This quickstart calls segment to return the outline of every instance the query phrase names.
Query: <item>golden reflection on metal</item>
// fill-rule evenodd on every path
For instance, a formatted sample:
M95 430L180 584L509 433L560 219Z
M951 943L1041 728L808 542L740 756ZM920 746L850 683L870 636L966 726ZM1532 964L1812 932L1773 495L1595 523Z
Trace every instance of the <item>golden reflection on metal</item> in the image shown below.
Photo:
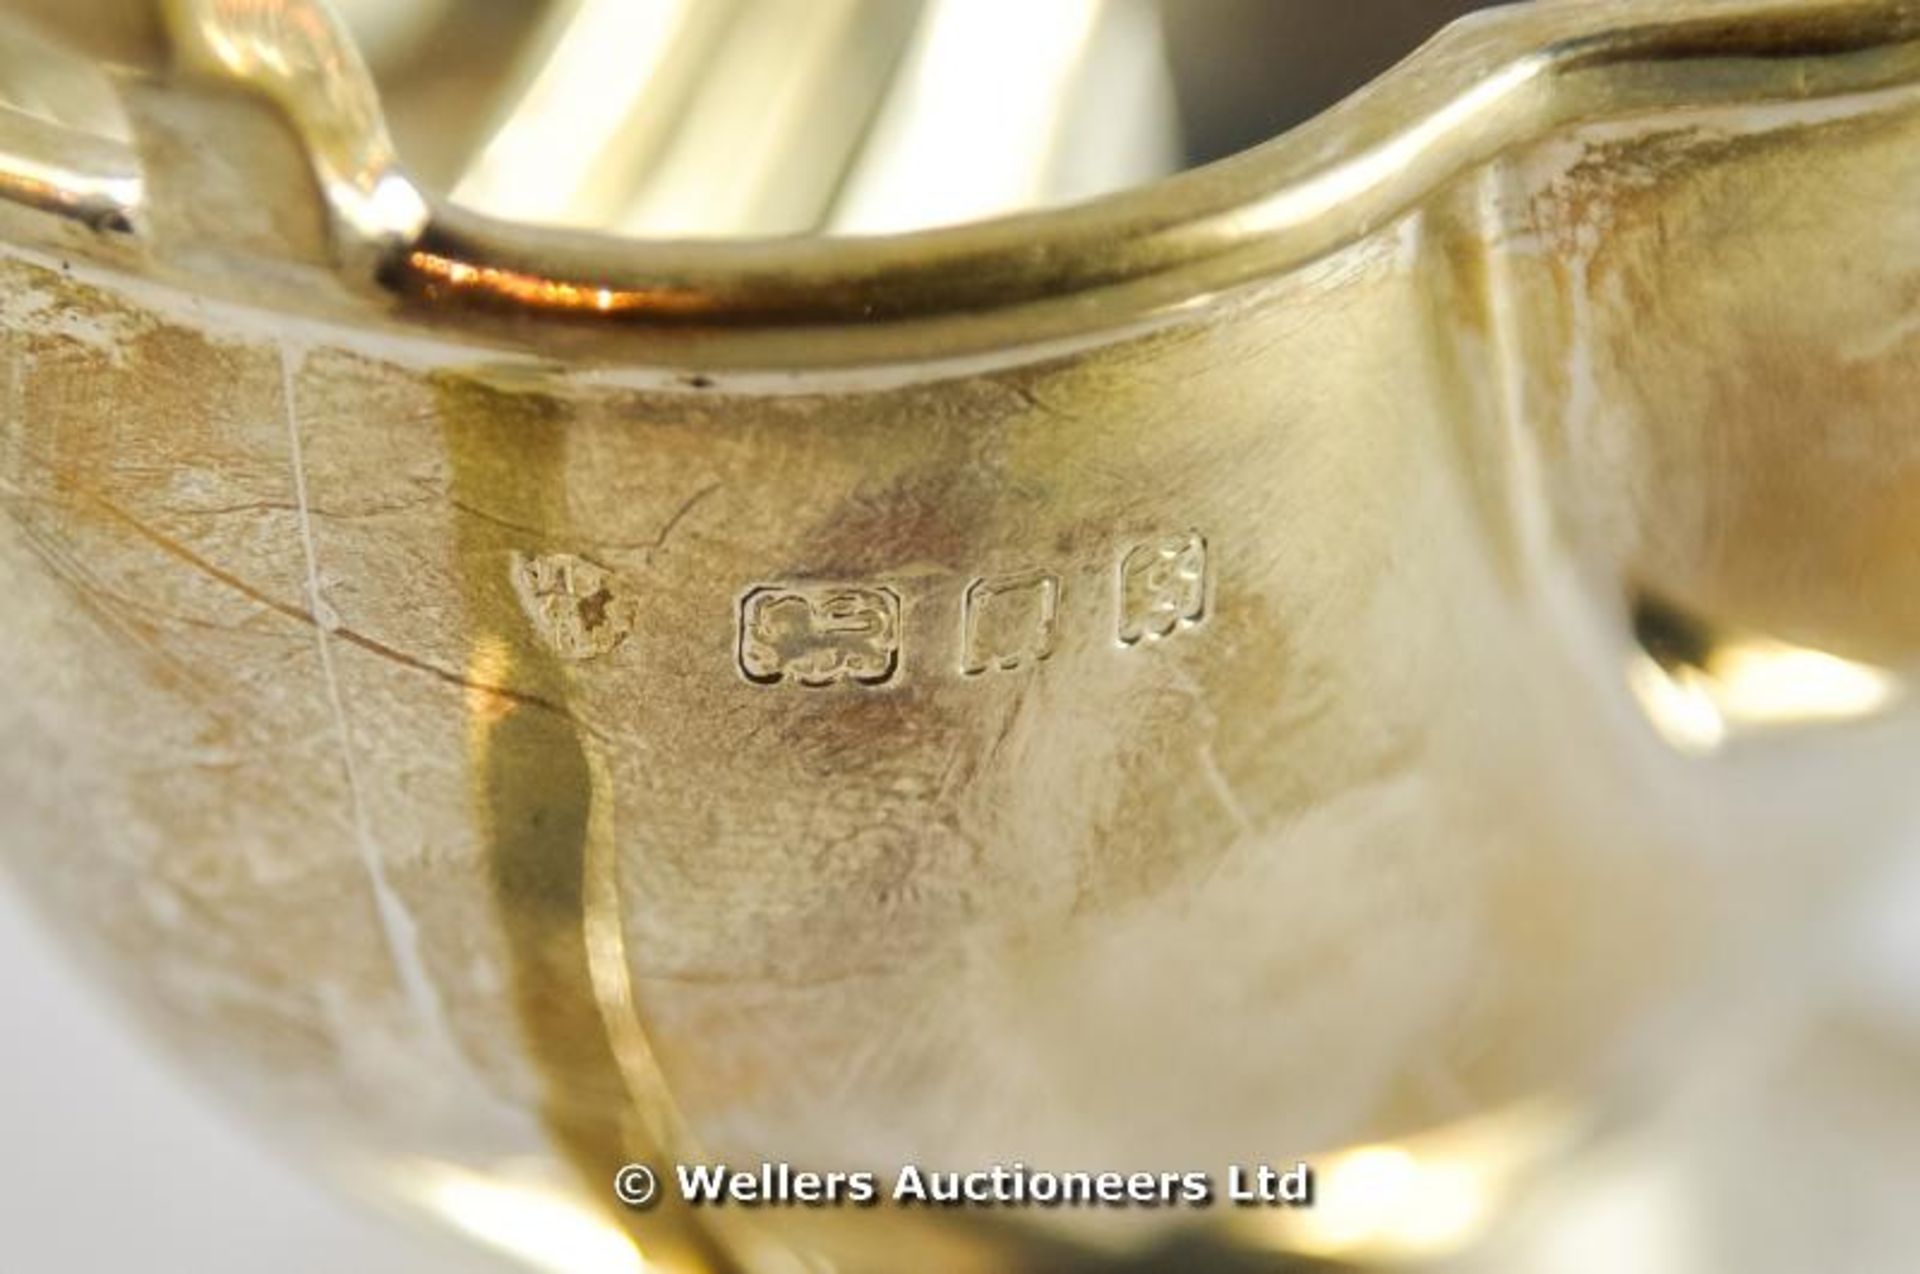
M406 260L419 277L428 296L443 288L456 293L473 293L504 303L517 304L540 310L595 314L645 313L690 315L714 311L715 304L697 293L669 288L634 290L574 283L492 266L474 264L427 251L415 251Z
M453 201L474 211L527 223L605 229L641 237L723 237L898 232L1097 194L1160 177L1178 168L1175 109L1153 0L1069 0L1037 7L947 0L737 0L695 4L685 0L573 0L554 6L527 50L501 120L451 193Z
M1819 651L1773 642L1758 641L1719 647L1703 672L1724 718L1740 726L1776 728L1855 721L1883 714L1898 701L1903 690L1898 680L1885 671Z
M1377 1263L1396 1266L1446 1259L1467 1250L1484 1237L1514 1193L1540 1165L1562 1153L1575 1135L1576 1124L1568 1108L1543 1104L1468 1122L1391 1144L1363 1145L1315 1160L1315 1196L1312 1208L1264 1215L1245 1223L1244 1232L1255 1240L1285 1251L1368 1269Z
M1555 1184L1550 1220L1524 1225L1511 1241L1500 1243L1490 1257L1469 1262L1470 1268L1498 1271L1509 1269L1532 1274L1616 1274L1627 1269L1639 1274L1695 1274L1717 1268L1723 1260L1697 1193L1700 1181L1689 1177L1685 1161L1650 1164L1630 1159L1626 1162L1575 1171Z
M104 229L130 233L136 226L145 198L145 182L129 139L127 119L112 85L99 68L62 49L46 46L8 21L0 23L0 198Z
M1162 0L1108 0L1085 53L1069 99L1059 110L1055 150L1046 187L1034 203L1038 206L1074 203L1148 184L1186 167L1181 96L1170 67Z
M1653 727L1675 750L1694 756L1710 756L1736 740L1808 727L1837 725L1874 719L1898 707L1907 696L1902 680L1890 671L1828 653L1759 636L1715 633L1704 628L1671 629L1682 622L1663 608L1642 615L1655 614L1659 622L1646 649L1636 651L1629 660L1627 683Z
M615 826L613 781L605 757L590 745L587 756L593 792L587 831L583 927L591 981L605 1026L608 1042L626 1084L630 1116L638 1120L645 1137L635 1148L636 1157L667 1156L675 1160L694 1160L699 1154L671 1098L671 1091L639 1016L631 975L632 963L627 952L619 876L620 844Z
M412 242L428 224L428 204L400 169L369 72L352 41L322 0L163 0L177 50L191 66L243 82L272 99L300 129L330 207L339 224L340 248L359 265L396 245Z
M327 0L353 35L355 45L365 61L375 68L393 64L403 65L416 58L430 55L431 41L460 0Z
M911 0L810 0L806 4L750 2L714 48L656 160L607 227L632 235L664 238L792 235L818 229L843 181L848 163L867 135L875 105L897 63L919 6Z
M451 192L454 201L495 215L543 224L592 226L610 223L668 132L675 112L694 84L706 52L732 9L727 0L569 0L553 5L525 59L524 86L511 93L503 119Z
M1675 1011L1813 922L1820 895L1909 840L1917 723L1896 674L1920 659L1913 299L1920 287L1920 8L1893 0L1647 0L1502 8L1441 38L1409 66L1269 148L1093 204L909 235L683 243L547 230L423 201L395 164L363 67L312 3L176 0L179 48L216 86L154 64L118 82L130 129L94 156L51 134L0 134L0 321L8 357L0 403L0 854L183 1051L283 1096L288 1119L338 1142L407 1147L453 1167L410 1194L499 1245L631 1257L568 1219L488 1193L498 1142L566 1169L657 1264L760 1273L812 1255L841 1271L1045 1267L1172 1239L1189 1221L1348 1261L1427 1258L1469 1242L1617 1080L1658 1080L1712 1022ZM1025 1161L1150 1168L1323 1156L1320 1209L1287 1217L764 1215L766 1243L683 1208L622 1216L602 1191L618 1163L702 1150L834 1170ZM379 953L369 879L412 927L453 1047L424 1042L418 1004ZM1725 620L1622 674L1633 587ZM94 234L87 169L147 178L153 239ZM1807 734L1748 804L1733 738L1871 717L1876 729ZM1090 37L1091 7L1023 8L1049 77ZM1685 764L1646 731L1646 715L1706 760ZM288 345L304 350L297 397L278 388ZM419 1095L476 1091L451 1117ZM1572 1110L1504 1121L1553 1093ZM180 145L231 128L245 146Z
M1063 104L1070 101L1083 58L1101 22L1107 0L1056 0L1039 6L1023 0L931 0L914 48L832 218L832 230L845 234L883 233L958 222L1021 209L1041 200L1056 161ZM1006 38L1017 26L1019 39Z
M648 1261L630 1237L605 1218L605 1210L583 1203L578 1194L554 1187L537 1166L521 1174L508 1167L490 1175L447 1163L420 1161L394 1164L387 1173L392 1189L402 1198L473 1241L543 1274L681 1274L685 1271Z
M1720 750L1729 738L1728 723L1713 696L1709 680L1694 669L1682 668L1670 670L1638 651L1628 659L1628 685L1656 731L1676 750L1693 756L1709 756Z
M514 709L514 702L488 688L511 685L513 659L511 648L504 639L489 633L476 643L468 664L466 697L469 727L468 748L477 770L483 768L492 729Z
M544 708L467 690L467 772L474 825L484 844L498 925L505 943L515 1008L541 1082L540 1118L585 1190L596 1190L610 1214L616 1206L611 1184L626 1163L649 1162L664 1173L688 1145L634 1003L624 940L613 780L599 744L568 707L576 689L565 661L534 623L504 566L565 537L568 513L556 499L567 439L537 403L449 382L439 387L452 488L467 511L451 543L463 605L473 612L467 684L510 687L539 698ZM666 1188L649 1211L617 1214L658 1265L715 1272L736 1268L716 1233ZM511 497L498 490L504 472L543 477ZM619 1096L613 1111L583 1105L581 1092ZM508 516L476 517L469 510L505 502Z
M51 126L29 116L0 108L0 198L108 230L132 231L144 199L144 184L127 149Z

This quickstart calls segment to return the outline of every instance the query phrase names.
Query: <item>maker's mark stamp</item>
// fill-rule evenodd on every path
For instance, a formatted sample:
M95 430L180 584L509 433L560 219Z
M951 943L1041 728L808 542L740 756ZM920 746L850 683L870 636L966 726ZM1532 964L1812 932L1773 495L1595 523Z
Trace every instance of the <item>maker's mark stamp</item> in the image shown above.
M962 644L962 671L971 677L993 670L1012 671L1026 665L1046 660L1054 651L1062 584L1059 576L1047 571L1032 571L1020 574L977 580L968 588L964 598Z
M515 557L511 565L511 579L517 595L538 636L555 653L568 661L583 662L610 655L628 639L640 610L637 600L627 594L609 570L587 559L566 553Z
M1146 641L1166 639L1182 629L1198 625L1206 618L1208 605L1208 543L1199 533L1185 533L1137 545L1124 556L1120 569L1120 601L1119 638L1123 645L1134 646Z
M771 686L790 681L806 687L822 688L849 683L874 687L891 682L899 669L901 649L901 603L898 595L887 587L808 585L758 587L741 600L739 662L744 677L757 684Z

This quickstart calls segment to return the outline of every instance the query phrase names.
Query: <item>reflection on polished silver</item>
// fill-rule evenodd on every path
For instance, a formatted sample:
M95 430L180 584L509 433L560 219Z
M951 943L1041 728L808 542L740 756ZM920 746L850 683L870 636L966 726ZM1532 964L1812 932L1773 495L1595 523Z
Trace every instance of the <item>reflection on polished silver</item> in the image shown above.
M187 63L247 84L279 105L298 129L338 224L336 242L342 249L364 252L413 243L425 230L429 212L424 200L400 169L384 124L375 87L349 36L323 4L290 4L252 0L167 0L176 49Z
M127 147L127 122L108 80L85 60L45 44L17 25L0 26L13 50L0 75L0 199L65 216L86 225L123 233L132 231L145 195L138 162Z
M1106 2L318 4L295 0L17 0L0 42L0 842L13 876L193 1063L356 1177L536 1266L563 1271L1013 1270L1154 1260L1188 1269L1222 1246L1364 1263L1423 1259L1475 1241L1510 1189L1683 1059L1759 966L1912 826L1920 617L1920 8L1900 0L1637 0L1504 6L1449 28L1399 69L1262 148L1169 176L1206 86L1181 55L1201 6ZM726 1158L848 1170L1030 1166L1194 1170L1321 1155L1323 1207L1303 1216L702 1212L612 1207L620 1167Z

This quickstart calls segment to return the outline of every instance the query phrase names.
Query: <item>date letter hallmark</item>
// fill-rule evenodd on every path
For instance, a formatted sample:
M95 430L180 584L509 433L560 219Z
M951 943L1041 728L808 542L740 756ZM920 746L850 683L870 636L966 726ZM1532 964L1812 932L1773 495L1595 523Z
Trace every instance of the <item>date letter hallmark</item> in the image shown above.
M1061 593L1061 578L1047 571L1033 571L1022 574L977 580L968 588L964 599L962 645L962 671L969 676L979 676L991 670L1011 671L1046 660L1053 652Z
M898 595L888 588L812 585L756 588L741 601L739 663L743 675L753 683L769 687L790 681L808 688L825 688L848 683L876 688L891 681L899 670L901 651L901 603Z
M1166 639L1180 631L1201 624L1208 614L1208 542L1197 532L1173 536L1139 545L1126 554L1120 566L1119 640L1125 647Z

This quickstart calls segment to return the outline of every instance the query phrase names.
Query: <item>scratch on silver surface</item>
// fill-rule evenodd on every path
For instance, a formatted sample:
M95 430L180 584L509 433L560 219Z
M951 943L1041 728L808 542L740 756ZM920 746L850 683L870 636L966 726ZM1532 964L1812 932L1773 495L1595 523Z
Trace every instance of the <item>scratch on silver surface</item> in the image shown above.
M1257 825L1234 790L1229 780L1220 766L1212 744L1207 742L1197 750L1203 775L1208 787L1243 835L1252 836L1258 833Z
M340 749L349 795L354 836L373 896L381 930L403 992L426 1030L451 1053L456 1052L444 1008L422 958L417 924L392 885L373 829L353 745L349 719L332 652L333 612L324 598L298 424L293 352L284 340L277 342L283 408L310 608L315 617L314 632L320 669Z

